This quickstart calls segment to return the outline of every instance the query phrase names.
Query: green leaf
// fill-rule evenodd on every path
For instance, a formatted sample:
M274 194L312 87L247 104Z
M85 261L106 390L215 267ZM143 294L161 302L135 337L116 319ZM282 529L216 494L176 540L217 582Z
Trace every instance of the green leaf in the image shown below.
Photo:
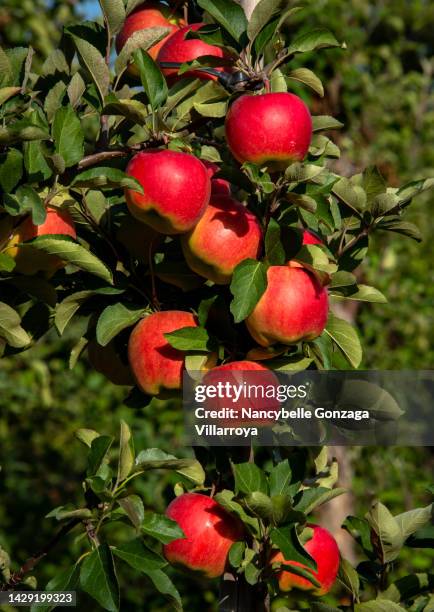
M29 335L21 325L21 319L18 313L6 303L0 302L0 337L5 339L10 346L16 348L23 348L32 342Z
M333 130L342 128L344 124L339 121L331 116L323 115L312 116L313 132L324 130Z
M124 5L123 0L99 0L104 16L109 28L110 33L111 37L118 33L121 29L126 17L126 13Z
M56 328L61 336L69 322L78 310L88 299L95 294L92 290L79 291L68 296L57 306L54 321Z
M106 167L96 167L85 171L77 175L71 183L71 187L104 188L128 188L143 193L143 189L141 185L138 181L121 170L116 168Z
M106 307L101 314L98 320L96 328L96 338L98 343L102 346L107 346L111 340L123 330L134 325L138 321L145 315L146 311L143 307L126 303L119 302Z
M135 453L134 452L134 443L130 429L127 423L123 420L120 421L120 448L118 466L118 473L117 480L119 483L128 477L134 466Z
M418 242L422 242L422 236L420 231L417 226L409 222L401 221L399 217L393 218L386 218L377 223L375 227L382 230L393 232L409 237Z
M362 519L352 516L348 516L342 525L342 528L346 530L359 544L363 549L366 555L370 558L372 557L373 548L371 540L371 532L369 524L366 519Z
M377 167L373 166L365 169L363 173L362 186L366 193L367 197L367 202L369 206L370 206L376 197L381 194L385 193L386 189L386 185L385 181Z
M28 246L39 249L51 255L55 255L81 269L101 278L112 285L113 279L112 274L109 268L99 259L81 245L66 237L51 235L44 235L22 244L21 248Z
M40 225L46 221L46 209L38 193L29 185L21 185L17 190L15 194L11 195L6 194L4 201L4 207L11 216L21 215L27 212L31 213L33 223L36 225Z
M55 144L55 149L57 153L63 157L67 168L77 163L81 160L84 154L84 135L81 126L80 120L70 105L58 108L53 120L52 130L52 134Z
M405 539L407 538L430 522L433 517L433 505L429 505L425 507L418 508L396 515L395 518L401 530L402 534Z
M324 90L323 85L321 81L314 72L306 68L298 68L293 70L288 73L288 78L302 83L308 86L320 96L323 97L324 95Z
M407 609L400 606L400 605L392 601L384 599L375 599L377 600L361 603L355 604L354 611L357 612L401 612Z
M80 573L80 582L81 588L97 601L103 609L112 612L117 612L119 609L119 588L112 553L109 546L104 543L97 548L89 555L83 561Z
M168 88L164 76L156 63L145 50L140 49L133 52L134 61L139 71L142 84L151 106L154 110L163 105L168 95Z
M279 224L276 220L272 218L269 223L265 237L265 251L268 262L272 265L282 265L291 259L300 249L302 245L302 235L298 230Z
M10 272L15 268L16 264L15 259L5 253L0 253L0 272Z
M5 154L0 155L0 185L6 193L10 193L18 183L22 177L23 173L23 156L21 152L11 147Z
M145 51L151 48L170 33L171 29L167 27L162 27L152 27L134 32L128 39L121 51L115 62L115 70L118 75L123 72L131 59L132 54L139 49Z
M314 509L336 497L348 492L343 488L330 489L322 487L318 487L316 488L310 488L299 492L294 499L294 509L307 515L311 513Z
M87 476L91 476L96 475L98 471L106 459L107 456L113 442L113 438L110 436L101 435L96 438L92 441L88 458Z
M329 294L336 297L340 297L352 300L380 303L387 303L387 299L380 291L373 287L361 284L357 286L352 286L342 287L337 290L331 290Z
M198 0L199 6L210 14L214 19L218 23L232 36L235 41L240 42L247 29L247 20L244 11L241 6L232 0Z
M282 461L276 465L271 469L269 478L270 496L279 495L288 493L291 490L289 489L291 482L292 476L292 472L291 467L287 459Z
M234 298L231 303L230 310L234 317L236 323L243 321L253 310L266 289L267 285L267 268L264 263L251 259L247 259L238 264L235 269L230 286L230 290Z
M247 494L259 491L260 492L266 495L268 494L268 485L265 473L256 465L247 461L246 463L232 464L232 468L235 480L235 491Z
M317 49L324 48L337 47L341 46L330 31L322 28L315 29L303 34L294 40L289 46L287 50L287 54L301 53L313 51Z
M149 114L146 105L139 101L132 99L119 99L115 101L111 99L108 100L102 112L106 115L118 115L123 116L140 125L144 125L146 122Z
M225 117L227 113L228 107L228 101L218 101L220 102L208 103L204 103L194 102L193 105L194 109L201 115L207 117L216 118Z
M133 525L137 531L139 531L145 515L144 507L142 499L137 495L130 495L123 498L117 500L118 504L126 514Z
M360 341L356 331L349 323L341 319L330 313L325 331L323 332L330 337L340 350L353 368L357 368L360 364L362 359L362 349Z
M133 568L141 572L146 573L160 569L167 565L167 563L164 558L147 547L140 538L137 538L112 549L114 555L120 558Z
M166 453L158 448L154 448L141 451L136 458L136 470L161 469L172 469L192 482L199 485L203 485L205 478L205 473L200 463L195 459L178 459L174 456Z
M47 593L72 590L76 590L78 584L80 572L80 566L77 564L70 568L57 572L55 576L48 582L44 590ZM57 607L55 604L49 605L33 604L30 609L30 612L50 612Z
M294 183L307 182L311 181L317 177L324 172L325 168L323 167L312 164L303 164L299 162L296 162L287 167L285 171L285 178L289 181Z
M73 76L67 88L67 92L69 101L72 107L75 108L79 104L80 100L86 89L85 83L82 77L78 71Z
M212 349L212 340L210 340L207 330L202 327L185 327L169 333L165 333L164 336L171 346L176 349L183 351L206 351Z
M245 542L239 541L241 542L234 542L230 548L228 558L229 562L232 567L237 568L241 565L243 559L246 546Z
M240 518L245 525L254 535L259 536L259 523L258 519L252 517L247 514L241 504L234 500L235 493L226 489L221 491L214 496L214 499L229 512Z
M248 23L247 29L248 39L253 42L259 33L275 15L279 14L287 5L287 0L260 0L255 6Z
M250 513L264 519L271 519L273 515L273 505L270 497L267 495L259 491L255 491L247 495L244 500L244 506L248 509Z
M89 448L91 447L92 441L96 438L100 436L100 434L96 431L92 429L82 428L75 432L75 435L79 441L80 441L84 444Z
M104 104L104 99L109 90L110 82L110 72L105 60L97 48L87 41L75 35L72 35L73 39L81 60L93 79L102 102Z
M334 184L331 191L345 204L351 209L360 217L361 215L360 211L364 209L366 204L366 195L363 189L352 184L350 180L344 177L343 177Z
M270 533L270 538L273 544L280 550L287 561L295 561L300 563L315 571L318 569L316 563L300 543L295 526L283 527L273 528Z
M365 516L371 528L377 537L374 545L381 562L382 563L389 563L397 558L404 543L404 538L399 524L387 508L379 502L376 502Z
M360 587L360 582L358 574L350 562L341 557L340 564L337 578L342 584L352 595L353 599L358 600L359 593Z
M303 577L310 581L315 587L320 588L321 584L315 577L310 570L296 565L292 565L281 563L280 568L283 570L289 571L293 574Z
M175 611L182 612L182 608L183 609L180 595L170 578L161 570L157 570L153 571L148 571L146 574L151 580L158 591L164 595L167 595L173 603Z
M161 542L164 544L168 544L174 540L185 537L184 533L177 523L169 518L167 516L151 512L146 512L141 527L144 533Z

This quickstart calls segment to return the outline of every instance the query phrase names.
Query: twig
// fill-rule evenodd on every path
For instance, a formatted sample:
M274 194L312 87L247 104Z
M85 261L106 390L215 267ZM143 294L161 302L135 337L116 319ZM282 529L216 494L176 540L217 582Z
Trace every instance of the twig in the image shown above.
M61 528L58 532L41 550L30 557L26 561L16 572L12 573L8 582L0 587L0 591L7 591L21 583L26 575L33 570L33 569L44 557L48 555L61 539L67 534L76 526L81 522L81 519L75 518Z

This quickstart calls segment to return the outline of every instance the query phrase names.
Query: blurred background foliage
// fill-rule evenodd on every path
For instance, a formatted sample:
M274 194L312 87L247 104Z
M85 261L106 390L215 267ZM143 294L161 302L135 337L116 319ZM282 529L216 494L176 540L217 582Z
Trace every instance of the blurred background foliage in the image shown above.
M81 427L89 427L116 436L120 418L126 419L133 429L137 449L157 446L180 456L189 452L179 447L182 419L177 405L158 401L153 411L138 411L123 404L127 390L113 386L81 360L72 372L68 368L68 357L75 338L74 328L60 340L53 332L30 351L0 362L0 543L18 564L48 541L56 527L52 520L43 518L53 507L80 500L80 481L85 465L79 442L74 440L74 431ZM300 29L326 26L348 45L348 51L326 51L310 61L310 67L322 76L327 90L324 99L311 98L313 114L330 113L345 123L345 129L336 136L343 153L338 163L340 173L350 174L374 163L392 185L434 175L434 119L433 56L434 4L428 0L314 0L288 27ZM390 303L368 305L348 311L347 316L356 318L365 348L364 368L371 369L429 369L434 367L434 240L434 203L431 191L417 199L407 219L418 224L425 238L421 245L386 233L372 242L369 258L360 275L387 295ZM378 496L395 514L430 502L425 490L433 475L434 457L431 449L392 448L350 449L354 513L361 515L368 510L370 501ZM63 24L95 11L95 3L76 0L2 0L0 4L0 46L33 45L37 62L41 62L59 41ZM174 578L188 609L213 610L216 599L215 585L178 576ZM122 609L158 612L170 609L136 576L124 576L129 586ZM163 512L176 478L160 473L142 479L135 487L147 505ZM35 572L41 588L59 567L67 567L81 546L70 536ZM398 572L428 570L434 562L428 551L408 550ZM93 604L82 602L82 610L92 609ZM309 67L309 59L303 56L303 65Z

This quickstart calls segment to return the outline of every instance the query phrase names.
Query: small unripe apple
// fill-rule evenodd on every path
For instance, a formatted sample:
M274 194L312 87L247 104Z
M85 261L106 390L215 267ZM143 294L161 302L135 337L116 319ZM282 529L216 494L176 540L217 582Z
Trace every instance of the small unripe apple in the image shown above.
M163 240L164 236L148 225L141 222L130 215L126 215L122 220L120 225L116 233L116 238L134 258L143 263L148 265L150 256L154 253Z
M234 157L241 163L249 162L259 165L267 165L274 170L285 168L289 163L303 160L308 151L312 135L312 122L310 113L304 102L297 96L291 93L283 92L254 95L246 94L238 98L231 106L227 115L225 126L227 143Z
M248 330L253 338L262 346L270 346L276 343L291 344L304 340L312 340L321 334L326 325L328 313L328 296L327 291L312 273L299 265L292 267L290 262L285 266L271 266L267 272L267 288L252 312L246 320Z
M49 235L65 235L76 239L75 225L70 214L65 210L48 206L46 219L42 225L34 225L29 215L16 225L16 218L6 217L0 224L0 250L14 259L16 264L14 271L27 275L31 275L41 272L51 275L57 270L65 266L64 262L58 257L54 255L50 255L30 246L18 247L18 244L40 236Z
M175 540L164 546L164 555L169 563L184 569L199 573L208 578L215 578L221 576L224 572L229 550L233 543L240 540L244 537L244 529L242 524L237 518L230 514L219 504L211 498L197 493L187 493L178 497L170 503L166 511L167 516L178 523L186 537Z
M338 545L330 532L319 526L311 524L307 526L313 530L313 536L304 544L304 548L315 561L317 565L317 570L312 572L314 577L320 582L321 587L316 587L307 579L292 573L285 569L278 573L278 581L280 590L284 592L290 591L293 587L306 591L312 591L314 595L321 596L327 594L331 589L336 579L340 562L340 557ZM271 563L280 561L286 565L290 565L310 569L302 563L295 561L287 561L279 550L270 560Z
M259 223L255 215L246 209L242 204L230 197L217 195L212 197L202 217L194 228L181 239L183 251L187 263L192 270L217 284L226 284L230 283L234 269L242 261L247 258L257 258L260 252L262 237L262 231Z
M196 327L198 323L196 317L188 312L177 310L172 310L153 313L142 320L136 325L130 336L128 348L129 363L138 386L147 394L158 395L167 391L177 390L182 387L182 377L184 366L184 353L172 347L163 335L185 327Z
M323 244L322 240L317 237L312 231L308 230L303 230L302 241L302 245L321 245Z
M159 51L157 59L158 63L173 62L181 63L192 61L203 56L213 56L219 58L224 58L224 52L222 48L207 43L199 39L186 39L186 34L191 31L196 31L204 25L203 23L198 23L183 27L169 37ZM187 76L208 80L216 80L216 76L197 70L190 70L182 75L177 75L179 68L164 68L163 66L162 70L165 76L173 80Z
M211 195L224 195L231 196L231 187L230 182L225 179L221 178L214 178L215 174L219 173L220 167L216 163L203 160L203 163L207 169L209 175L211 180Z
M194 156L183 152L168 150L142 151L132 158L127 168L127 173L138 180L144 190L143 195L132 189L125 189L125 195L128 207L133 216L164 234L176 234L186 232L194 227L202 216L209 201L211 189L211 183L207 170L200 160Z
M184 25L184 21L174 14L167 5L156 2L145 2L139 6L128 15L121 30L117 36L116 41L116 48L118 55L128 40L135 32L155 27L165 27L171 30L166 37L147 50L150 56L155 60L160 49L171 35L178 30L180 25ZM131 64L127 70L134 76L138 76L138 71L135 65Z
M95 339L88 344L88 354L89 360L94 369L106 377L111 382L116 385L134 385L134 379L129 365L122 360L116 349L114 340L107 345L103 346L99 345Z

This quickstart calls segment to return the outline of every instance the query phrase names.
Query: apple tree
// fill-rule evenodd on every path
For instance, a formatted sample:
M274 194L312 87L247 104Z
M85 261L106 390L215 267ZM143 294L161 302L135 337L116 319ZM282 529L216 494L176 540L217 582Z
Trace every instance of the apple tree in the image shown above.
M340 176L335 167L341 152L332 139L341 122L328 115L310 115L310 100L324 93L322 81L300 60L326 48L344 54L346 45L325 28L298 35L291 22L303 9L283 0L261 0L249 18L233 0L148 5L134 0L101 0L100 20L68 23L59 34L59 44L42 62L31 47L0 48L0 283L0 354L14 356L53 332L62 335L74 320L82 330L70 352L70 369L82 358L114 384L127 386L125 403L154 417L167 401L181 403L183 371L247 370L284 372L359 368L363 347L355 327L334 314L334 304L346 300L381 303L387 298L375 288L359 283L355 271L369 256L371 235L383 231L421 241L420 230L403 217L413 198L433 185L432 178L390 189L375 166L353 176ZM169 448L136 450L128 423L121 421L118 446L110 435L83 428L76 433L88 455L81 506L57 506L48 517L60 523L48 545L22 563L0 548L1 590L35 588L34 570L69 533L82 534L83 549L46 587L47 591L78 590L89 594L103 610L119 610L122 595L115 568L121 563L142 574L181 611L183 602L167 571L168 563L220 581L219 610L292 610L430 610L433 577L427 573L389 580L402 546L433 547L432 505L394 516L378 501L363 518L348 517L343 526L358 543L364 560L355 568L340 556L334 537L309 519L315 509L340 494L336 462L327 462L327 448L194 448L189 459L173 457ZM172 470L179 479L165 516L145 507L134 485L151 470ZM131 524L131 539L119 541L115 530L118 522Z

